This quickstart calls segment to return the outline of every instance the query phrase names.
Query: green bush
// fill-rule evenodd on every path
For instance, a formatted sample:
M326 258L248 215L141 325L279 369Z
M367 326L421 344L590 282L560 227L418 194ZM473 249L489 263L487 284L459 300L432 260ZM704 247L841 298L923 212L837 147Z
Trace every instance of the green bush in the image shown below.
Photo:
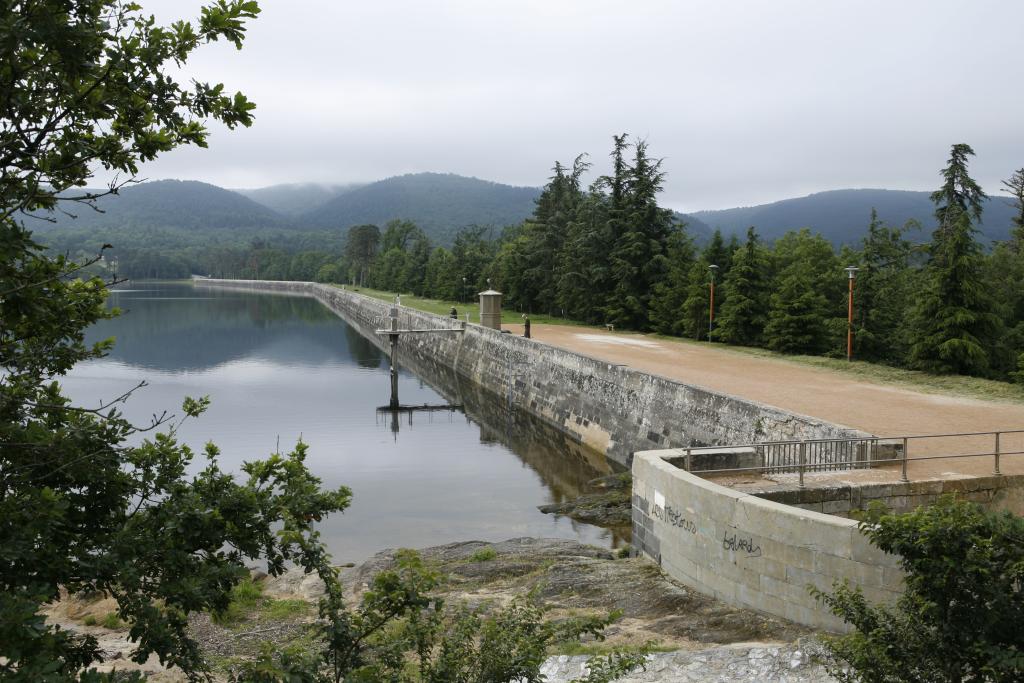
M893 605L871 605L859 589L837 584L833 593L813 592L838 616L855 629L850 634L826 640L831 654L830 673L843 683L951 683L1024 680L1024 540L1024 519L1006 512L990 512L973 503L946 496L935 505L904 515L887 514L879 505L870 507L859 527L878 548L900 557L900 564L906 575L904 595Z

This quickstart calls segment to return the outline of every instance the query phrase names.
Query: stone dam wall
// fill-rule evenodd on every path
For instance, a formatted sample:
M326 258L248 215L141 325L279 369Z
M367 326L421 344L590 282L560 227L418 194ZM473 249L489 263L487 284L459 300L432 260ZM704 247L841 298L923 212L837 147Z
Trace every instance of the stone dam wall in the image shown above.
M399 344L398 363L411 368L440 364L547 423L572 439L628 467L634 452L655 449L752 443L758 441L865 436L862 432L650 374L474 324L467 324L405 307L398 308L400 329L446 329L457 325L462 331L403 335ZM333 286L304 282L197 279L196 285L236 288L314 297L370 339L384 341L375 331L386 327L392 304Z
M674 578L699 591L729 603L760 611L816 628L841 632L849 628L813 597L808 587L831 592L834 582L850 581L872 602L893 602L901 595L904 576L896 558L872 546L853 520L792 506L721 486L677 467L667 460L665 451L637 452L633 464L633 546L658 564Z

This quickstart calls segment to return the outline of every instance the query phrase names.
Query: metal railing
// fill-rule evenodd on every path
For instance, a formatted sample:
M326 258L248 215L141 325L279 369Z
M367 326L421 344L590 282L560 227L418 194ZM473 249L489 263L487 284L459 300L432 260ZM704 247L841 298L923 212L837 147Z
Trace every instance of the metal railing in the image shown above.
M866 437L778 441L724 446L734 458L739 450L750 449L759 463L752 466L739 465L716 468L692 469L694 453L712 454L715 447L685 448L682 462L676 463L687 470L700 475L753 472L762 473L798 473L800 486L804 487L804 475L808 472L863 469L898 465L900 469L900 482L907 482L909 462L974 458L992 458L992 475L1001 475L1001 457L1024 454L1024 438L1017 450L1006 450L1006 436L1024 435L1024 430L1001 430L999 431L897 436L893 437ZM974 451L968 447L980 442L989 445L991 450ZM915 456L910 455L912 444L923 444L914 448ZM951 440L954 444L941 444L942 439Z

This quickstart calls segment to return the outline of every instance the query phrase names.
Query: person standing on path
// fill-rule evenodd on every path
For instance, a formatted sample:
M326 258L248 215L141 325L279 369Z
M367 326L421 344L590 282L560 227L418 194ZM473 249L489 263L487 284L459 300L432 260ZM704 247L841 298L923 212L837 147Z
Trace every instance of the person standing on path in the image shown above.
M529 318L527 314L523 314L524 324L524 332L523 336L526 338L531 338L531 323Z

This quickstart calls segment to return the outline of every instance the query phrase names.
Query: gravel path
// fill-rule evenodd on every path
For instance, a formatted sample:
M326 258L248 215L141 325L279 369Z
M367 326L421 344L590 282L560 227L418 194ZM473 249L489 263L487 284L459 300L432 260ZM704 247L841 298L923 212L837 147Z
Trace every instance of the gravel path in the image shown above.
M599 330L592 328L534 324L531 335L537 341L684 382L884 436L972 432L1024 429L1024 405L930 394L896 386L879 384L779 359L757 357L728 349L655 338L638 334ZM992 471L991 457L949 460L930 460L911 464L911 478L930 478L952 472L985 475ZM910 456L957 452L991 452L991 437L938 442L912 441ZM1005 473L1024 473L1024 456L1004 457L1001 470ZM1002 451L1024 451L1024 434L1003 437ZM873 470L879 477L886 478L885 470ZM504 327L518 334L515 324Z

